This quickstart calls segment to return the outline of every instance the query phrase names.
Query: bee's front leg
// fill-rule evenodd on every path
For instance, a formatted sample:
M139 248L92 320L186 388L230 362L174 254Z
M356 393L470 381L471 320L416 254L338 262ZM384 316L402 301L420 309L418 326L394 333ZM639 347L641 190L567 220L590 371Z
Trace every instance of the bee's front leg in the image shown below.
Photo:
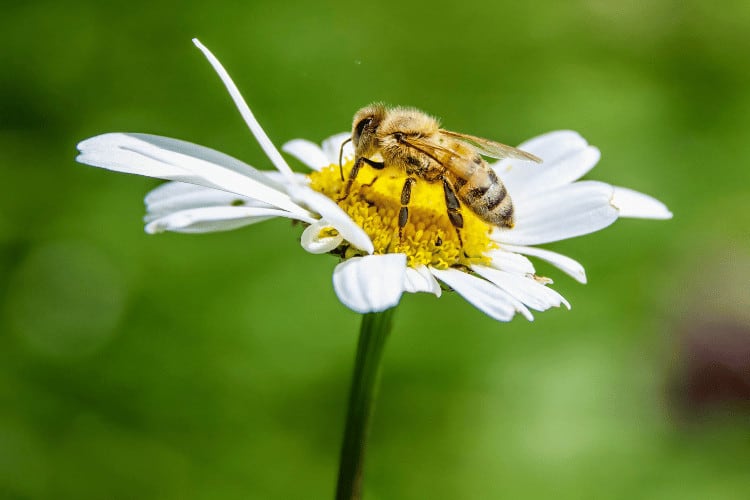
M385 166L384 162L377 162L364 157L359 157L355 162L350 172L341 197L337 198L337 202L341 202L347 198L350 192L352 184L356 178L363 163L367 163L371 167L379 170L384 168Z

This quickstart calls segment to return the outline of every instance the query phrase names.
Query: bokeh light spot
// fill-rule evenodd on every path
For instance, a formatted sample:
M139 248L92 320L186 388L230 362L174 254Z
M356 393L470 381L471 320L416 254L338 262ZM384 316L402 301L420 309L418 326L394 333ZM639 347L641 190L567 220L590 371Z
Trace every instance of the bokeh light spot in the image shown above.
M63 358L83 356L93 353L107 342L114 334L122 313L126 292L122 277L117 269L100 250L84 244L71 242L57 242L42 246L31 252L10 277L6 315L12 329L37 354Z

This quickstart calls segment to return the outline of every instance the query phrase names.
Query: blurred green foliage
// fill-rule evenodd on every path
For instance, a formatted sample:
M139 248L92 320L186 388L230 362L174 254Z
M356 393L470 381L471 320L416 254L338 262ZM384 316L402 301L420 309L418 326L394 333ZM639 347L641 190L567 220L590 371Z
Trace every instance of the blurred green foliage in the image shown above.
M335 259L307 254L297 245L300 228L278 220L224 234L146 236L141 228L142 198L156 181L106 172L73 163L77 141L107 131L149 132L192 141L232 154L260 168L271 168L209 66L189 40L196 35L220 57L277 145L297 136L317 140L348 128L353 111L374 100L415 106L440 116L449 128L513 143L556 128L577 129L603 152L602 160L589 177L647 192L666 202L676 215L668 222L625 220L600 233L548 246L584 263L590 282L584 287L542 263L537 267L573 305L572 311L556 310L504 324L493 322L455 295L404 297L386 353L365 478L367 498L554 498L742 499L750 497L748 413L733 407L717 413L697 411L679 390L688 357L679 349L683 327L721 319L748 329L750 267L748 161L750 154L750 4L745 0L624 2L593 0L527 2L315 2L71 2L8 2L0 19L0 302L0 497L15 499L244 499L331 498L359 317L338 303L330 283Z

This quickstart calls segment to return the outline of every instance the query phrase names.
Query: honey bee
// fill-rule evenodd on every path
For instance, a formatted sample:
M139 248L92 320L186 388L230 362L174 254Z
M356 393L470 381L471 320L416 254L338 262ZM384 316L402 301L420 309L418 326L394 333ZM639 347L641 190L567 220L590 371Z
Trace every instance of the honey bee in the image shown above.
M481 220L498 227L509 228L514 227L514 207L507 190L494 171L482 157L523 159L541 163L541 159L524 151L486 139L442 129L436 119L416 109L397 107L392 109L378 103L362 108L354 115L350 140L353 144L355 152L355 162L344 187L340 202L348 197L353 182L364 163L378 170L391 165L404 169L408 175L401 193L401 205L398 221L400 239L409 217L408 207L411 196L411 189L417 178L430 182L442 182L448 216L462 246L460 231L463 226L461 203L470 208ZM344 181L340 160L341 176Z

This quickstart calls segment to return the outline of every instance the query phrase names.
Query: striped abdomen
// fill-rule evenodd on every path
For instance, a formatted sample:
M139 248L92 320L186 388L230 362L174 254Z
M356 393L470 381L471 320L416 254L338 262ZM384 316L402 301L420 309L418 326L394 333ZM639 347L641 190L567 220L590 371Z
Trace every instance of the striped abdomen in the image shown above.
M475 167L467 178L458 177L457 172L452 168L453 182L459 199L467 206L480 218L487 223L501 227L512 228L514 224L513 216L514 212L512 201L505 187L494 172L482 159L481 164Z

